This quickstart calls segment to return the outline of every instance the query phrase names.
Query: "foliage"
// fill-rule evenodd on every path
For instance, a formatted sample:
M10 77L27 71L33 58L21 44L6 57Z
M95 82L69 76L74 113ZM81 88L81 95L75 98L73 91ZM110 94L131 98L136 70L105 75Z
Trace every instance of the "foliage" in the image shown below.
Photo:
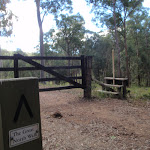
M146 10L143 10L142 13L138 13L134 15L132 15L130 20L127 22L128 28L128 37L129 37L128 41L130 57L130 66L132 82L134 82L138 83L139 86L143 85L148 86L150 85L149 77L150 77L149 67L150 67L149 55L150 55L149 51L150 45L148 44L150 41L150 28L149 30L150 24L150 19L149 15Z
M84 35L85 34L84 21L83 17L78 14L76 15L69 16L67 15L60 15L60 17L61 18L57 19L56 24L58 28L59 29L57 33L55 33L55 37L51 37L55 39L55 49L57 49L59 51L63 51L68 56L73 56L78 55L82 47Z
M43 18L45 15L52 14L55 16L56 20L58 16L62 14L62 11L66 11L67 9L71 14L72 10L72 1L70 0L42 0L40 1L40 5L42 9Z
M124 59L126 63L125 62L126 68L126 72L125 72L128 79L130 78L129 74L129 62L127 44L127 38L126 23L127 19L136 12L142 9L142 7L140 7L142 5L143 0L134 1L126 0L98 0L100 1L94 0L85 0L88 2L86 3L92 4L92 11L94 12L95 16L93 20L94 21L95 21L98 26L104 25L110 30L114 32L116 34L111 34L114 35L115 42L114 45L116 45L116 49L118 56L118 74L119 78L121 76L120 63L120 52L121 54L120 44L121 40L120 42L119 40L118 34L119 32L123 39L123 44L125 51L125 56L124 54L125 59ZM139 10L139 7L141 8Z
M18 49L18 50L14 52L10 52L6 50L3 50L2 48L2 54L0 55L5 56L13 56L14 54L18 54L16 53L26 56L29 54L24 53L22 50ZM37 71L35 74L35 71L20 71L19 74L20 77L28 77L32 76L39 77L39 73ZM14 78L14 75L13 71L3 71L5 72L0 72L0 78L6 79L7 78ZM14 67L14 63L13 60L2 60L2 68L12 68ZM19 61L19 67L31 67L31 65L28 65L30 64L24 62L20 60Z
M97 79L102 81L105 75L106 76L111 76L111 57L112 41L111 36L109 34L106 36L101 36L98 34L94 34L94 35L86 39L85 43L84 41L84 46L82 50L82 55L89 55L93 56L93 71L94 75Z
M45 16L49 14L53 14L55 17L56 20L57 18L62 12L62 11L69 10L71 12L72 9L71 4L72 6L72 1L70 0L49 0L51 1L47 0L35 0L36 5L37 9L37 16L38 22L40 33L40 52L41 56L44 56L44 50L43 35L43 30L42 26L44 19ZM42 65L43 64L45 63L41 61Z
M123 26L123 19L128 17L134 13L136 11L140 9L136 9L138 6L142 4L143 0L132 1L128 0L115 0L115 9L116 11L114 13L113 6L113 0L87 0L85 1L89 4L92 4L92 10L91 10L95 15L93 19L94 22L96 22L96 25L100 27L103 25L105 25L109 28L108 29L114 30L114 23L113 14L116 13L116 17L117 27L119 27Z
M13 12L7 9L7 4L10 3L10 0L2 0L4 1L0 1L0 36L8 36L12 34L13 26L12 18L16 16L12 13Z

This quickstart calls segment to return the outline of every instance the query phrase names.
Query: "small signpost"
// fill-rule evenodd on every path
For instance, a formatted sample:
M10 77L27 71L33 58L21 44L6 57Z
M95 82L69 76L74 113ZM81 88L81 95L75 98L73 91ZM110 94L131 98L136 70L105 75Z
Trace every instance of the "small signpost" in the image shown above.
M17 79L0 80L0 150L42 150L42 143L41 128L40 109L39 100L39 96L38 79L36 78L19 78Z

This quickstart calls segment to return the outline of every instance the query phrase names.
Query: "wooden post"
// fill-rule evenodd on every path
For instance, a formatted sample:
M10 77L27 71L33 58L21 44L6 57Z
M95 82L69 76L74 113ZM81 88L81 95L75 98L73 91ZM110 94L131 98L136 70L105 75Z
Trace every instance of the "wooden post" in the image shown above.
M91 56L87 56L87 58L86 56L84 60L85 68L85 81L84 85L85 83L84 92L84 98L91 98L91 82L92 76L91 72L92 68L92 57Z
M18 58L17 54L14 54L14 78L19 78L18 65Z
M126 98L126 92L127 80L122 81L123 83L123 98Z
M86 83L85 76L85 56L83 54L81 57L81 69L82 73L81 71L82 75L82 82L83 90L86 86L85 81Z
M114 58L114 50L112 50L112 65L113 77L113 85L115 85L115 71Z

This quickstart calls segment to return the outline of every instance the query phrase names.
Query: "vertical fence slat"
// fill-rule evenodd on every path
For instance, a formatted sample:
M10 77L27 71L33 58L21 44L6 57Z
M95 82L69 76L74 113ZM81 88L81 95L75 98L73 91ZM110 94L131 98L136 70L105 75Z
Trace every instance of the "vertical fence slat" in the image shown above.
M82 79L82 85L84 89L86 86L85 73L85 56L83 54L81 57L81 65Z
M18 58L17 54L14 54L14 78L19 78L18 65Z

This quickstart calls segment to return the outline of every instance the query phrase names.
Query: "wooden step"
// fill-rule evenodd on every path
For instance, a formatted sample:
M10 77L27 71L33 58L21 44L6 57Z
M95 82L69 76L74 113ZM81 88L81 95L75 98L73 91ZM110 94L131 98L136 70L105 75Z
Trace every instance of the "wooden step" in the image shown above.
M119 95L119 92L114 92L101 90L97 90L97 92L102 92L103 93L110 94Z
M108 77L104 77L104 79L109 80L116 80L125 81L129 79L127 78L118 78Z
M123 87L123 85L119 85L107 84L103 83L104 86L109 87L115 87L119 88Z

